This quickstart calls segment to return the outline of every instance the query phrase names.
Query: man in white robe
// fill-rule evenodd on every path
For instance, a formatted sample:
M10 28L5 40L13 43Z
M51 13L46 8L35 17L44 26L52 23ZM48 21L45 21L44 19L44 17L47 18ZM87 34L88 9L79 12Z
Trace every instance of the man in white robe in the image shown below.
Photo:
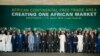
M5 51L5 45L6 35L5 35L3 30L1 35L0 33L0 40L3 42L0 42L0 51Z
M12 35L10 35L10 32L7 32L7 33L6 37L7 35L6 39L6 43L5 47L6 45L6 50L4 51L10 51L11 53L12 49L12 46L11 41Z
M82 52L83 50L83 36L80 32L78 36L77 34L78 39L78 43L77 48L78 52Z
M64 33L63 31L59 37L60 41L60 53L63 52L64 54L65 50L65 40L66 42Z
M0 33L0 50L1 52L3 48L2 43L2 38Z

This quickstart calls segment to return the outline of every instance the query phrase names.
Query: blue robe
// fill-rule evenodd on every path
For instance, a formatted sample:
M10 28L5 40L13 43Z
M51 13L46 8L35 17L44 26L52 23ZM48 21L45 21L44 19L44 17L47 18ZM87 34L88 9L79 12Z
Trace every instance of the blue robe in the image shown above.
M18 50L21 50L23 46L22 35L20 34L18 35L16 35L17 41L18 47L17 45Z
M70 49L72 52L73 48L73 37L74 36L70 35Z
M97 37L96 40L96 52L100 52L100 38Z
M66 51L68 52L72 51L73 47L73 39L72 35L68 35L70 36L66 37Z

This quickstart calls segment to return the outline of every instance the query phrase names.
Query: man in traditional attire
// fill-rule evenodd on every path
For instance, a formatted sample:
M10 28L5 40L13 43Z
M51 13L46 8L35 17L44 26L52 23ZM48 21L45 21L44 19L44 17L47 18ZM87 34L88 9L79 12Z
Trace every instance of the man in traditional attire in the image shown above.
M0 31L0 50L1 52L3 47L2 44L2 36Z
M83 36L80 31L78 35L77 34L78 40L78 45L77 46L78 52L82 52L83 50Z
M17 46L18 44L17 48L17 51L22 51L23 45L22 39L22 35L19 29L16 36L17 40Z
M5 36L7 36L6 41L6 51L12 52L10 51L12 51L12 45L11 40L12 36L9 31L7 31L7 35Z
M2 29L0 36L0 51L6 51L6 45L5 42L6 44L6 39L7 37Z
M60 42L60 53L63 53L61 52L65 53L65 40L66 42L64 32L61 32L61 35L59 36Z

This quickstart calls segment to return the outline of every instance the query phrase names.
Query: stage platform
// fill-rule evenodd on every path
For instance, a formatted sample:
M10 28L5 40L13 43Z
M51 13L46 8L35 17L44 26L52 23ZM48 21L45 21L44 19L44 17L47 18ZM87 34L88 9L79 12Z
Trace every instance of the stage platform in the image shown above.
M37 52L0 52L0 56L100 56L100 53L49 53L41 52L43 53Z

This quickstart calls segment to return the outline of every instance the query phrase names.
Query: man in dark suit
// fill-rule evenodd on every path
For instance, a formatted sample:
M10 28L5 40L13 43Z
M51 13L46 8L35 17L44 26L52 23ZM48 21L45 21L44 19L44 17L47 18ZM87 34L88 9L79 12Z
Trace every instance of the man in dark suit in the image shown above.
M11 44L12 42L12 51L15 52L16 52L17 46L17 41L16 36L14 31L12 34Z
M72 50L73 48L72 52L77 52L77 48L78 38L76 33L72 34L74 35L73 38L73 47Z
M46 32L43 32L41 38L41 52L46 52Z
M36 32L35 35L35 51L38 52L39 50L40 38L39 32Z
M83 52L88 52L88 40L89 36L87 32L84 34L83 40L84 44L83 45Z
M53 37L49 31L46 36L47 40L46 38L47 42L47 51L50 52L52 51L52 47L53 41Z
M73 41L72 36L68 31L66 34L66 52L72 52L72 47Z
M88 52L94 52L95 50L95 40L96 40L94 35L93 32L90 32L90 35L88 41L88 50L89 48Z
M24 32L23 30L22 39L23 47L23 51L27 52L28 50L28 35L25 30Z
M59 49L59 39L56 31L54 31L53 36L53 51L55 52L59 51L56 49Z

